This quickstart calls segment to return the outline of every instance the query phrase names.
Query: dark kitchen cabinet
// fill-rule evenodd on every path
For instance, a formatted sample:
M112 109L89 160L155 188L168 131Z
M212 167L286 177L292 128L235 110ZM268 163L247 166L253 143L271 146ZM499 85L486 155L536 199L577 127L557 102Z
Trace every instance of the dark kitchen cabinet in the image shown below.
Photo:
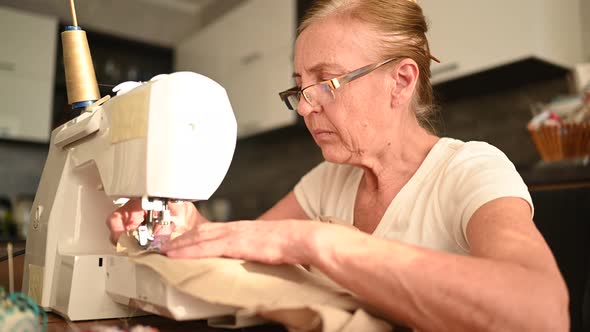
M531 193L535 207L535 222L538 228L545 238L552 250L569 289L570 303L571 331L590 331L590 186L581 186L579 187L550 189L546 190L532 190Z

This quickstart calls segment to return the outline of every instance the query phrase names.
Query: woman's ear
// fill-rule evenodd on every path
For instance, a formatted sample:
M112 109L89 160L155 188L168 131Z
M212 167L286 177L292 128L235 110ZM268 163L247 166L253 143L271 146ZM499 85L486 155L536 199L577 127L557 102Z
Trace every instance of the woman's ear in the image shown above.
M399 104L409 103L414 93L414 90L418 80L419 74L418 64L413 59L406 58L399 63L391 73L394 83L392 91L392 98Z

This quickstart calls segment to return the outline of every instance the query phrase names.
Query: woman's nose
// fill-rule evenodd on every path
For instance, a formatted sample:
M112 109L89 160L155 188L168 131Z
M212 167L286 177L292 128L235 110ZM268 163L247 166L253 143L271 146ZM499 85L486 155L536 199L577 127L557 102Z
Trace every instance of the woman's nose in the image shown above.
M301 95L300 100L297 108L297 112L300 116L304 117L312 113L313 112L318 112L319 106L313 106L302 96Z

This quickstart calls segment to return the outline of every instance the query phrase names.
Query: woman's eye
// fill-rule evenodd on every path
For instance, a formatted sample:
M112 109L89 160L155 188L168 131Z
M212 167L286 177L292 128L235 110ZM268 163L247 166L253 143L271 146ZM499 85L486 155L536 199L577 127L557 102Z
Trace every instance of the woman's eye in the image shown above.
M328 81L336 77L341 76L338 74L325 74L327 75L322 75L320 79L320 82L327 81Z

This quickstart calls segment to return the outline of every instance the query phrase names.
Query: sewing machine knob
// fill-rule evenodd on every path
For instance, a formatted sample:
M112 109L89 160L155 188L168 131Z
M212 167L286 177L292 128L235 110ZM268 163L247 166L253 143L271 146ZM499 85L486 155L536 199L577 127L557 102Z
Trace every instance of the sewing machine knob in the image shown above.
M40 218L41 220L41 215L43 211L43 206L39 205L38 205L35 210L33 220L33 224L32 222L33 229L37 230L39 228Z

